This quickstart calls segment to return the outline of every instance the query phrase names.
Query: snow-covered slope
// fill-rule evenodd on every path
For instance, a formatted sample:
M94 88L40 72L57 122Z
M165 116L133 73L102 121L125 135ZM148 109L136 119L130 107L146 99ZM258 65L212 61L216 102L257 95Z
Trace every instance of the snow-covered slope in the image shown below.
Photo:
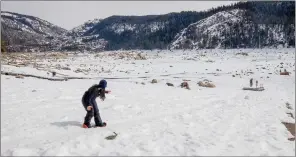
M59 27L39 18L32 16L25 15L11 12L1 11L1 39L5 41L11 45L12 46L23 45L21 46L40 45L48 45L59 42L61 37L64 36L67 31L67 30L64 29Z
M291 25L284 27L284 24L256 24L251 21L247 21L246 17L245 10L235 9L230 11L222 11L215 14L209 17L192 24L187 27L177 34L174 40L169 47L172 49L188 49L209 48L227 48L235 46L236 47L274 47L281 46L286 47L291 43L295 29L294 25Z
M63 42L59 44L59 49L57 50L66 51L91 51L98 52L104 50L108 42L104 39L99 37L99 35L93 35L91 36L85 36L71 37L67 37L67 39Z
M133 24L125 22L112 22L104 28L102 28L108 30L117 34L121 34L123 32L127 31L131 31L137 33L141 32L146 31L146 33L152 33L164 28L164 23L160 22L153 22L146 24ZM74 28L68 32L69 35L74 36L78 36L83 37L86 32L92 36L100 36L100 33L96 32L96 30L92 28L100 24L100 22L104 20L104 19L93 19L95 20L90 20L81 25ZM107 20L103 21L105 22Z
M2 24L2 38L9 44L8 51L12 48L16 51L26 50L30 51L35 48L46 51L52 50L59 51L92 51L96 52L104 50L137 49L144 49L148 50L155 49L192 49L215 48L249 48L272 47L295 47L295 2L243 2L228 6L223 6L200 12L190 11L184 11L177 13L170 13L162 15L126 16L111 16L104 19L98 19L90 20L79 26L67 31L38 18L30 16L7 12L2 12L1 18Z
M8 27L19 30L31 33L35 33L50 36L59 36L64 35L65 32L66 34L66 30L39 18L31 16L15 13L5 11L1 11L1 23L4 24L8 25Z
M147 53L147 60L128 60L115 58L114 55L119 55L123 52L106 52L98 54L86 54L68 55L69 58L49 61L46 57L37 60L37 64L47 64L49 68L53 68L55 64L69 65L73 70L80 68L86 70L89 75L80 73L81 76L93 77L93 80L70 80L61 82L44 80L33 78L18 79L11 76L1 75L1 155L6 156L12 155L33 156L82 156L133 156L151 155L158 156L187 156L237 156L241 155L250 156L293 156L295 152L295 142L287 139L292 136L281 122L295 123L295 119L286 113L291 113L295 116L295 58L294 49L239 49L234 50L212 50L160 52L154 52ZM81 103L81 98L83 94L90 86L99 82L99 77L119 79L108 79L108 88L112 91L103 102L97 99L102 119L109 125L105 128L82 129L81 125L86 113ZM16 68L9 66L1 67L1 71L7 70L38 75L45 75L42 71L24 67ZM248 91L242 90L242 87L249 86L249 78L259 81L266 89L262 92ZM197 81L207 80L215 84L217 88L206 88L197 86ZM187 79L191 90L180 88L180 83ZM290 76L283 76L278 73L281 68L291 72ZM105 140L106 136L113 135L113 131L119 135L113 140ZM73 76L72 72L65 73L62 69L55 71ZM239 56L237 52L247 53L249 56ZM151 79L157 79L159 83L151 84ZM166 86L167 82L174 83L174 87ZM292 109L286 107L286 102L291 103Z
M120 34L123 32L128 31L130 31L136 33L153 33L164 28L165 24L166 23L160 22L151 22L153 23L143 24L138 24L120 23L114 23L106 28L108 29L115 33Z
M134 16L130 17L126 16L113 16L103 19L96 19L85 23L71 30L67 34L69 40L67 40L68 43L72 43L73 47L79 43L86 45L89 49L93 49L92 45L96 42L96 45L101 45L98 47L105 48L108 43L109 48L115 46L117 50L123 47L125 48L129 46L126 45L137 45L137 41L138 42L142 41L138 39L142 38L140 37L148 36L158 31L163 29L167 23L157 20L156 16Z
M48 51L52 50L57 51L99 51L105 48L107 41L99 37L99 35L87 36L82 36L82 34L101 20L96 19L92 21L89 21L82 25L77 27L70 31L68 31L36 17L16 13L8 12L1 12L2 36L2 40L3 40L10 45L7 47L8 51L16 52L29 51Z
M85 36L84 34L100 22L103 19L93 19L95 20L90 20L81 25L74 28L68 31L66 36L65 37L66 39L59 45L60 49L58 50L67 51L99 51L103 50L108 42L104 39L98 34Z
M95 20L90 20L81 25L74 28L68 32L69 35L74 36L81 36L95 25L99 23L102 19L93 19Z
M207 39L203 39L202 37L204 37L211 38L207 36L211 36L222 37L222 30L220 29L230 29L228 28L227 28L227 24L232 23L237 23L237 21L241 21L243 17L238 15L236 17L236 13L239 13L241 16L244 12L240 10L234 10L229 12L225 11L219 12L205 19L199 21L190 25L175 36L175 41L172 42L172 44L171 48L179 48L187 46L187 45L184 44L188 44L188 47L198 45L199 42L206 42L207 45L208 43ZM195 40L190 40L190 39L194 39Z

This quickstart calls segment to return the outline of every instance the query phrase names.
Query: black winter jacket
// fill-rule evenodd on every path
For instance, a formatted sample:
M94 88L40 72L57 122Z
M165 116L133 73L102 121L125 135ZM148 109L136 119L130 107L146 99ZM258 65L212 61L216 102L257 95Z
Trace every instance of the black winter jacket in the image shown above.
M84 94L82 100L83 104L86 106L91 106L96 104L95 101L97 97L99 97L103 99L105 99L105 90L104 88L100 88L100 86L98 85L94 85L88 89Z

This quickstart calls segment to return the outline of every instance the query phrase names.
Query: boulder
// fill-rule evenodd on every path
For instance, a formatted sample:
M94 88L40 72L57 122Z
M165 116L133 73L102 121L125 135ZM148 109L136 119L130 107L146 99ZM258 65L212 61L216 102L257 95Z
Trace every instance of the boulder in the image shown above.
M165 83L169 86L173 86L171 87L175 86L171 83Z
M212 83L199 81L198 84L199 86L204 87L211 88L215 88L216 86Z
M185 88L189 90L190 90L190 88L188 82L182 82L180 86L182 87L180 88Z
M155 79L154 79L150 82L152 83L156 83L159 82Z
M289 75L289 72L280 72L280 75Z

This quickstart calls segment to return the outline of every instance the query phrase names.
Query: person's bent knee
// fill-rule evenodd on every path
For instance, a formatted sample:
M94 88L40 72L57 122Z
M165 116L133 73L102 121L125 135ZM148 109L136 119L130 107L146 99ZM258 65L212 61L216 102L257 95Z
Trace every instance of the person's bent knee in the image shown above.
M97 112L94 112L94 116L100 116L100 115L99 111L95 111Z

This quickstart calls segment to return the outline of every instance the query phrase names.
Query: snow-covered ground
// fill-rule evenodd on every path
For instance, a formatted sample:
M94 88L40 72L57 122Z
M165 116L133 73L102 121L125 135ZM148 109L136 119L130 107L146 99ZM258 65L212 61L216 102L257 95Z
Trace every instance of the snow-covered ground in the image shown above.
M213 50L162 52L144 52L148 60L135 60L115 59L110 52L105 52L99 55L93 54L82 54L55 62L37 61L44 64L67 66L72 70L55 70L69 76L86 76L94 79L59 81L51 81L29 77L19 79L12 76L1 75L1 155L25 156L36 155L52 156L59 155L94 155L201 155L271 155L275 156L295 154L295 141L286 140L292 136L281 122L296 122L286 112L292 112L295 118L295 65L295 49L247 49L243 50ZM112 91L104 102L97 100L102 118L108 124L106 128L99 128L83 129L81 126L86 113L81 103L81 98L84 92L92 85L99 82L100 78L123 78L121 79L108 79L108 88ZM46 76L48 72L36 70L32 67L22 67L16 68L9 65L1 65L1 72L16 72ZM257 79L266 89L262 92L246 91L241 88L249 86L249 78ZM216 88L199 87L196 82L208 79L215 84ZM178 87L184 79L188 80L191 90ZM113 134L114 131L119 135L113 140L106 140L105 137ZM290 76L279 75L279 69L291 72ZM89 69L87 73L75 73L76 68ZM239 52L246 52L250 56L234 55ZM286 109L286 101L292 105L292 110ZM174 83L174 87L166 86L167 82ZM157 79L158 83L154 84L150 83L152 79ZM251 71L255 74L246 73Z

